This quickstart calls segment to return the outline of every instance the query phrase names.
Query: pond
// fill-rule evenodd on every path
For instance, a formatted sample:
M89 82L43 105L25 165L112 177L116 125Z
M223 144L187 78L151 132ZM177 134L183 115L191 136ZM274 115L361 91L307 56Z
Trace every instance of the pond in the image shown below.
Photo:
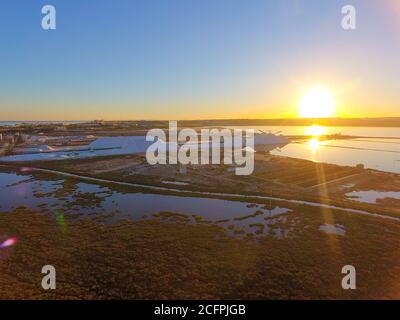
M26 173L6 172L0 172L0 213L10 212L22 206L45 213L59 214L61 212L65 214L76 214L80 216L103 215L111 216L109 222L114 222L120 219L151 219L164 216L159 213L173 213L186 216L191 223L211 223L223 226L230 234L238 236L253 232L259 234L268 234L269 224L276 222L271 218L281 216L292 211L286 208L274 207L246 202L225 200L210 198L188 197L137 192L120 192L97 184L78 182L74 180L64 179L47 180L38 178Z
M301 143L291 143L281 148L272 150L271 153L275 155L295 158L347 166L355 166L362 163L366 168L395 173L400 173L400 128L389 128L381 127L377 128L369 127L317 127L322 134L339 134L357 137L356 139L344 140L340 140L318 141L318 136L312 139ZM298 126L253 126L255 130L269 131L275 133L279 132L284 135L293 135L298 136L309 135L312 127Z
M396 199L400 200L400 192L390 191L383 191L369 190L367 191L355 191L347 193L346 192L346 197L347 197L354 201L374 204L376 203L378 199L383 199L387 198Z

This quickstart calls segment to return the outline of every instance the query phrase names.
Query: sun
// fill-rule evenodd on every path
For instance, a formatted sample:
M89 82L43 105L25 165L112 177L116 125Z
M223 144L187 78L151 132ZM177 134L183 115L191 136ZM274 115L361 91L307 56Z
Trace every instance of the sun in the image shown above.
M331 117L335 115L336 108L336 104L334 99L332 95L328 89L322 88L313 88L306 93L302 99L299 105L299 116L302 118L327 118Z

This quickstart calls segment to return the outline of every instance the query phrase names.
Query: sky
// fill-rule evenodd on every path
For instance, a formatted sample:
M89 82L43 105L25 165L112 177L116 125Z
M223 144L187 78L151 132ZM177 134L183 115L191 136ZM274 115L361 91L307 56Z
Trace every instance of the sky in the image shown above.
M328 89L336 102L336 115L342 117L400 116L400 0L137 0L84 0L80 1L58 0L2 0L0 4L0 121L23 120L85 120L170 119L281 118L298 116L300 99L312 88L321 87ZM41 28L42 7L48 3L56 7L57 29L45 31ZM357 30L344 30L341 25L343 5L352 4L356 8Z

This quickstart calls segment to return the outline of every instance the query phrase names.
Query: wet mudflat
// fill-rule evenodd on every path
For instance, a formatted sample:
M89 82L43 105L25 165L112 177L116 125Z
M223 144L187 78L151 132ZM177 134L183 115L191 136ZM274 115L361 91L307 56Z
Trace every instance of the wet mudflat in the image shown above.
M17 239L15 245L0 250L0 274L1 298L98 299L183 299L253 298L257 299L284 298L294 299L311 298L349 299L354 298L399 298L398 275L400 271L398 256L400 224L395 221L301 205L293 205L283 208L274 203L256 204L237 201L168 196L123 191L76 180L28 173L2 172L1 187L0 242L11 237ZM341 287L341 267L347 264L356 265L359 282L357 291L344 291ZM49 263L57 268L57 290L46 292L41 288L41 268ZM326 228L321 230L321 226L335 226Z

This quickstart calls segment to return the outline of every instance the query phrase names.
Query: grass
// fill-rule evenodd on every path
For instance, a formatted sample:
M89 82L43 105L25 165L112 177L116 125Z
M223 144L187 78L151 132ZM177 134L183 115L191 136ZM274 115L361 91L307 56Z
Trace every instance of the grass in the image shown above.
M285 199L290 199L315 202L356 209L398 217L400 216L400 212L398 208L390 203L384 202L380 205L356 202L337 192L322 194L320 189L313 190L303 189L305 183L308 187L320 182L317 172L323 172L332 179L356 172L362 172L370 178L376 176L377 172L327 164L317 164L310 161L280 157L273 157L270 162L262 162L262 166L256 160L256 170L252 176L244 177L233 176L229 178L236 183L219 182L210 176L207 178L212 185L206 186L194 183L187 186L173 186L173 189L179 189L196 192L215 192L233 194L270 196ZM82 163L88 166L97 162L115 158L115 156L87 159L32 162L30 166L58 170L69 173L82 174L89 177L109 179L114 181L135 183L144 185L166 187L161 181L159 176L154 175L138 174L131 176L126 176L120 172L116 176L114 172L102 173L80 172L76 170ZM127 186L117 186L111 183L99 183L105 186L109 186L122 191L139 191L149 192L147 188ZM151 193L173 194L184 196L202 196L188 193L184 194L168 190L169 191L152 190ZM398 177L393 179L391 174L379 173L379 180L391 180L389 184L393 184L392 180L398 181ZM33 175L40 177L49 177L49 179L56 179L57 175L37 172ZM239 195L236 199L245 201L266 204L266 201L261 201L257 199L243 199ZM26 166L26 163L15 163L9 165L16 166L14 170L18 170L18 165ZM274 181L281 181L280 187L271 187ZM253 187L258 189L247 188L242 181L247 181ZM260 182L260 178L267 179ZM280 203L285 207L285 202Z
M0 215L0 236L16 236L19 241L15 247L0 251L0 280L0 298L5 299L309 299L316 298L339 299L379 299L400 298L398 276L400 272L399 249L400 224L370 217L332 212L329 218L315 208L297 211L288 217L288 223L297 220L296 228L285 238L266 236L254 241L252 233L241 240L227 235L223 228L214 225L185 223L155 219L136 221L125 220L109 225L103 216L77 219L72 216L64 215L65 233L58 225L54 216L36 213L25 208L20 208L11 213ZM357 291L345 291L341 289L341 267L349 263L357 268ZM41 267L48 264L55 265L57 272L57 291L45 291L41 289ZM328 235L318 230L319 226L330 219L346 227L346 237ZM173 213L163 213L170 217L180 217Z
M248 227L254 228L252 227L257 228L256 233L257 234L262 234L264 232L265 226L264 224L258 223L253 223L248 225L250 226Z
M247 215L245 215L234 218L234 220L239 221L245 220L251 218L257 217L257 216L265 214L261 211L259 210L258 209L255 213Z
M292 213L285 215L285 221L276 219L268 227L269 234L260 236L236 230L234 225L227 226L230 231L239 232L245 236L240 239L228 235L224 229L214 224L189 223L198 216L188 216L173 212L162 212L142 221L123 220L110 224L108 219L114 214L85 216L48 214L33 212L23 205L8 214L0 214L0 241L7 237L15 236L20 240L15 248L0 250L0 299L222 299L308 299L317 298L340 299L379 299L400 298L398 275L400 271L399 249L400 245L400 223L382 219L294 204L287 206L273 200L271 205L291 208ZM41 288L41 266L52 263L57 269L58 289L54 292L44 292ZM357 291L342 291L340 284L342 267L347 264L353 264L357 270ZM65 179L61 187L48 196L63 197L76 190L79 179ZM347 230L344 237L328 235L318 230L323 223L340 224ZM96 194L81 194L78 201L82 205L92 205L97 203ZM273 237L275 229L291 230L286 237ZM42 178L58 181L57 176L44 174ZM239 218L254 217L257 213Z

